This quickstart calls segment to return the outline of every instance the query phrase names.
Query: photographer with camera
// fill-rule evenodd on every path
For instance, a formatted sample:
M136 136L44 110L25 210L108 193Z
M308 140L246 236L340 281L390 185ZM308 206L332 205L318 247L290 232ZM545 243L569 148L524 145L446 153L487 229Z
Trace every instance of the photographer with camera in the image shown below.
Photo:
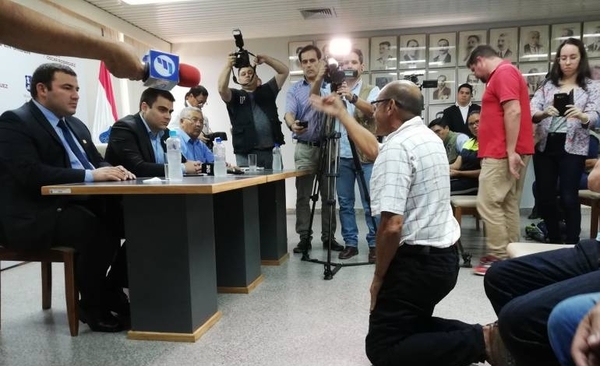
M353 160L351 145L346 129L340 123L339 130L341 135L340 142L340 153L339 174L337 182L337 192L339 203L339 214L342 234L345 244L345 248L339 255L339 259L348 259L358 254L358 228L356 222L356 215L354 207L355 199L355 185L361 173ZM368 85L362 81L361 77L365 67L362 50L352 49L350 53L344 58L340 68L347 74L336 92L345 100L346 110L363 126L374 134L376 127L373 116L374 108L371 103L377 96L380 90L377 86ZM369 159L357 149L358 156L365 181L365 187L359 184L361 199L368 231L366 238L369 249L369 262L375 263L375 225L371 217L370 203L367 199L371 174L373 166L373 160Z
M249 52L243 49L243 42L241 34L234 31L238 52L229 54L226 64L219 77L218 84L218 90L222 99L226 104L232 127L232 139L237 166L248 166L248 154L257 154L257 165L268 169L272 169L272 150L275 144L284 145L284 139L279 120L276 103L276 98L289 73L288 67L280 61L266 55L256 55L254 60L255 66L250 65ZM274 69L277 74L267 82L258 85L258 78L256 74L256 66L264 63ZM241 89L229 88L229 80L234 67L238 69L238 80L234 74L233 81L241 85Z

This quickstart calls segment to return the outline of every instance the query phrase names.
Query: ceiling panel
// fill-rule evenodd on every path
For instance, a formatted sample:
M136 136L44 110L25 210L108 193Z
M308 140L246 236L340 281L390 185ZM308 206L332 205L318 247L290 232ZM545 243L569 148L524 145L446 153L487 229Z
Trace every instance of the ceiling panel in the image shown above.
M338 1L310 0L306 1L268 0L243 1L239 0L197 0L167 4L134 6L123 3L119 0L84 0L170 43L177 43L231 39L231 30L239 27L246 38L282 37L334 33L343 33L397 29L534 20L562 17L569 18L596 16L600 19L600 0L574 0L567 3L563 0L402 0L342 0ZM308 8L333 8L337 17L329 19L316 19L304 20L299 10Z

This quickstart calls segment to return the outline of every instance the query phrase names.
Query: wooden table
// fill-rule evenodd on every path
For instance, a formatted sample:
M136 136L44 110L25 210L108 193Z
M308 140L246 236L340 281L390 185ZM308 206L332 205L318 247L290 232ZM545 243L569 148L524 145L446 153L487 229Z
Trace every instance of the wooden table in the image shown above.
M123 195L125 226L127 244L132 326L127 338L194 342L222 316L217 307L216 292L248 293L263 280L260 268L262 252L267 259L280 263L287 258L287 245L284 179L306 173L285 171L276 173L264 172L259 174L231 175L224 177L186 177L179 183L145 184L141 181L69 184L42 187L42 195Z

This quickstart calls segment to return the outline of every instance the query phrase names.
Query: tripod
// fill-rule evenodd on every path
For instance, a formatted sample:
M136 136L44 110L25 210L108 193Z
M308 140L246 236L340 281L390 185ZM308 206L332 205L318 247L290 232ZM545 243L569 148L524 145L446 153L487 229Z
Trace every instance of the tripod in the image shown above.
M321 189L321 183L324 175L326 179L326 185L325 192L327 198L325 202L329 208L328 213L330 215L329 219L327 256L325 261L310 258L308 252L308 245L304 248L301 260L324 265L324 280L331 280L336 273L343 267L366 265L372 264L368 262L350 263L331 263L331 245L333 237L332 223L335 218L335 211L336 201L333 195L336 191L337 178L339 175L339 140L341 136L340 132L335 131L335 121L331 116L325 115L324 117L319 160L318 169L314 179L312 193L310 197L312 204L309 222L309 232L312 232L312 228L316 203L318 200ZM360 188L362 189L366 201L370 206L370 199L363 170L354 145L350 139L349 139L353 160L357 174ZM371 216L373 225L376 231L376 220Z

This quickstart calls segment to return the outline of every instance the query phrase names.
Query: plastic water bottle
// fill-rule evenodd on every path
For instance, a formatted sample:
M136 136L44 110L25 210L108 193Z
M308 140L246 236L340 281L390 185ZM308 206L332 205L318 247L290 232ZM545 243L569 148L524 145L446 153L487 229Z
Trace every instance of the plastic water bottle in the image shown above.
M226 152L225 145L222 143L221 138L217 137L215 140L215 144L213 148L214 158L214 176L227 176L226 161Z
M279 144L275 144L273 149L272 152L273 157L272 166L272 170L275 171L282 171L283 168L281 150L280 151L280 146Z
M166 141L167 156L168 172L168 177L169 181L176 182L180 182L183 178L183 174L181 166L181 151L180 140L177 136L177 131L169 131L169 137Z

